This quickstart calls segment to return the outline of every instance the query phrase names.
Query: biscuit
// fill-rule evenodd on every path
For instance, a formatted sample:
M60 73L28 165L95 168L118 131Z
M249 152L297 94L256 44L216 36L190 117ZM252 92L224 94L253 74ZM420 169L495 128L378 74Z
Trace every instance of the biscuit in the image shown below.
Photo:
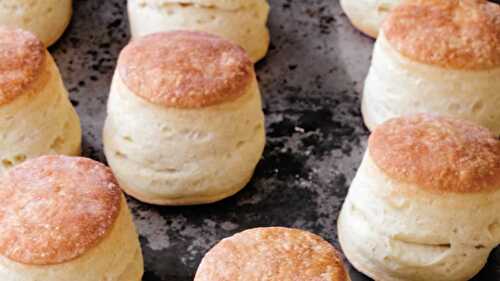
M153 33L166 31L185 30L199 31L214 34L230 40L244 48L255 63L266 55L270 41L268 29L266 25L269 12L269 5L266 0L188 0L128 0L128 10L132 36L136 38Z
M347 258L357 269L375 280L394 281L406 280L411 281L436 280L444 281L469 280L483 268L490 253L500 242L500 141L488 130L473 123L457 119L432 115L413 115L389 120L376 128L369 139L368 150L352 183L338 220L338 232L340 244Z
M58 69L54 61L41 42L31 33L17 29L0 27L0 59L2 63L0 67L0 134L2 138L0 145L0 172L4 171L17 164L27 159L47 154L57 154L76 155L80 154L81 138L80 121L69 99Z
M56 42L62 35L69 24L72 13L72 0L45 0L41 1L25 0L2 0L0 3L0 25L16 28L20 28L31 32L37 36L44 44L47 47Z
M278 227L270 227L268 228L258 228L247 230L225 239L220 242L206 254L201 263L195 276L195 281L231 280L248 281L259 281L263 280L270 281L297 280L346 281L350 280L341 258L337 251L327 242L317 235L301 230Z
M244 187L252 176L255 168L261 157L265 143L264 117L261 106L261 98L252 62L243 49L228 41L205 33L183 31L153 34L131 42L121 53L111 89L108 105L108 114L104 129L104 149L108 161L125 191L141 201L162 205L183 205L211 203L233 195Z
M103 165L90 159L64 156L43 156L25 162L6 172L0 179L0 273L0 279L4 281L15 281L62 280L85 281L105 280L114 281L141 281L143 270L143 260L138 238L126 201L111 171Z
M343 10L354 26L359 30L369 36L375 38L378 36L381 25L392 9L399 4L402 0L340 0L340 4Z
M496 134L500 135L500 78L500 5L483 0L468 0L464 1L446 0L414 0L406 2L394 9L385 22L382 32L375 45L372 64L365 85L362 106L363 117L368 128L372 129L390 118L417 113L431 113L455 117L472 121L491 130Z

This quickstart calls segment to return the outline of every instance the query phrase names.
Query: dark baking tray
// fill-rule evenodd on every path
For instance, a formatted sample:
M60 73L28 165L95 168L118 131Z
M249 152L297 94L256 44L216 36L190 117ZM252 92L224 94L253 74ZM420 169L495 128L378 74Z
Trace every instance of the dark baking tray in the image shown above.
M156 207L129 200L140 234L145 260L145 281L191 281L199 262L208 249L223 238L245 229L260 226L284 226L302 228L319 234L338 247L336 236L336 222L338 213L351 181L361 160L368 135L360 114L360 92L369 64L373 41L353 29L339 7L338 0L271 0L272 11L269 22L272 38L272 44L268 56L256 66L263 95L267 124L268 143L262 160L251 183L236 196L213 205L178 208ZM129 39L125 0L76 0L72 23L62 39L50 49L59 65L72 100L82 120L84 135L83 155L103 161L101 134L110 82L119 52ZM476 280L500 280L500 251L496 251L485 269ZM352 270L353 281L370 280Z

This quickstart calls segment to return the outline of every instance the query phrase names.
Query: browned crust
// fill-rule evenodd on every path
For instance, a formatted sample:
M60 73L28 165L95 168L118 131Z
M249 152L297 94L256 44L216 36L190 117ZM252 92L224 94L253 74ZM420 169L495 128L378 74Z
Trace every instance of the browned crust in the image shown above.
M105 166L93 160L78 157L56 156L44 156L26 162L15 167L7 172L0 180L0 254L16 262L33 265L46 265L63 263L80 256L99 243L110 231L118 216L121 203L121 191L111 171Z
M295 280L327 280L344 281L348 280L344 266L339 254L331 245L320 237L311 233L295 229L275 227L268 228L257 228L245 231L223 240L207 253L200 265L195 277L195 281L232 281L236 280L245 281L259 281L263 280L272 281Z
M383 25L383 33L392 46L403 55L419 62L454 69L474 70L489 69L500 66L500 5L483 0L413 0L405 2L393 10Z
M118 69L120 77L126 86L137 95L152 103L167 107L186 108L196 108L214 105L233 100L243 95L254 78L254 71L252 62L243 49L227 40L206 33L187 31L177 31L153 34L131 42L121 53L118 64Z
M492 192L500 189L500 141L488 130L469 122L450 118L431 115L413 115L389 120L376 128L369 139L369 153L375 164L386 174L393 179L415 185L428 191L435 192L467 193Z
M5 27L0 27L0 105L7 104L23 94L25 90L33 84L41 74L44 68L44 63L46 60L46 50L42 42L37 39L36 36L26 31Z

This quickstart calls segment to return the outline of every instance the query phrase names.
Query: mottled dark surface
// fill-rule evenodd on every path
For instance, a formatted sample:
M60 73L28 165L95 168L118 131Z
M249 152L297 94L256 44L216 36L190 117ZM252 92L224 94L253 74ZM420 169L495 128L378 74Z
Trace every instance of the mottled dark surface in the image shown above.
M336 218L350 183L361 160L368 133L362 122L359 108L361 84L367 71L373 41L354 30L342 13L337 0L271 0L272 12L269 23L272 35L272 44L268 57L256 66L263 94L267 119L268 145L251 184L234 197L213 205L181 208L152 207L130 200L143 247L146 270L144 281L191 281L203 254L219 240L241 230L259 226L283 226L303 228L315 232L338 246L336 239ZM76 0L72 24L62 39L50 49L59 65L66 84L83 123L84 135L84 155L104 162L101 146L101 131L105 114L105 104L118 53L129 39L125 0ZM480 280L499 280L500 271L496 263L491 262ZM352 280L368 280L353 271ZM496 260L500 260L498 252Z

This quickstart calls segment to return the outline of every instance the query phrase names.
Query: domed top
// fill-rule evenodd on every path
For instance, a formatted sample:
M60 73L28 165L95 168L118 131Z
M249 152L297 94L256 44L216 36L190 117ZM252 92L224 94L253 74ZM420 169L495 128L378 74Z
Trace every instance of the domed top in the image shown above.
M6 104L12 101L23 93L30 86L35 82L40 75L44 65L46 54L46 50L42 42L36 38L36 36L26 31L0 26L0 105Z
M490 131L467 121L431 115L413 115L389 120L376 128L369 139L369 153L376 165L386 174L393 179L412 184L432 192L471 193L496 191L500 189L500 141Z
M347 275L340 257L334 248L319 236L303 231L294 229L271 227L273 228L258 228L245 231L223 240L207 253L200 265L195 277L195 281L231 280L248 281L261 281L306 280L347 281Z
M241 96L246 92L254 77L253 63L243 49L227 40L205 33L186 31L177 31L173 32L157 33L133 41L122 51L118 64L118 69L121 80L132 92L150 102L167 107L188 108L204 107L218 104L233 100Z
M27 161L9 170L0 180L0 254L16 262L33 265L39 265L60 264L80 256L99 243L101 239L108 234L118 215L121 203L121 192L117 183L110 170L102 164L86 158L59 156L46 156Z
M411 0L404 3L394 9L383 25L383 33L392 46L404 56L422 63L453 69L476 70L500 67L500 5L484 0Z

